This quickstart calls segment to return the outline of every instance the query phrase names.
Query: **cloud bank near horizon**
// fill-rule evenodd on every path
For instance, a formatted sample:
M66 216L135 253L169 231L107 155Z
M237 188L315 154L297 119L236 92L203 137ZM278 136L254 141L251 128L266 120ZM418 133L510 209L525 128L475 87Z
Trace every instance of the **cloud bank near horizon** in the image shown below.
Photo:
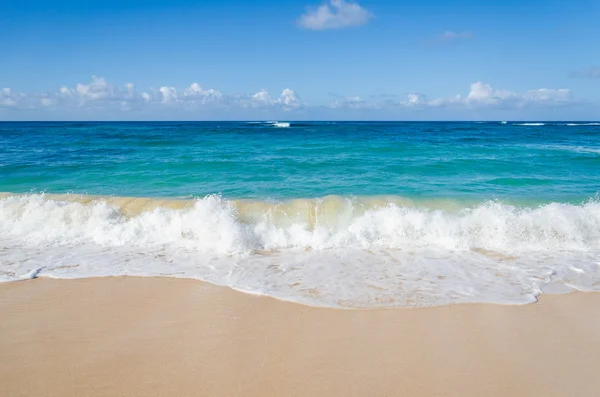
M348 108L355 109L368 108L379 109L399 107L418 108L432 108L451 107L458 108L462 107L481 108L513 109L539 106L546 107L562 106L577 103L569 89L552 89L544 88L531 90L521 93L505 90L496 90L490 85L480 81L471 83L469 93L465 96L458 94L452 97L442 97L430 99L424 94L418 93L409 93L404 100L389 99L384 101L371 101L363 100L359 97L347 97L338 99L329 105L334 108Z
M364 99L359 96L339 96L325 104L307 104L292 88L283 88L279 95L273 95L264 89L248 94L227 94L213 88L207 88L195 82L182 89L170 86L161 86L140 91L133 83L117 85L108 82L105 78L92 76L91 82L78 83L73 86L61 86L56 92L20 93L7 88L0 89L0 109L5 114L12 111L12 117L3 116L0 112L0 118L14 118L20 115L24 118L35 118L39 114L69 115L73 118L80 116L87 118L97 116L99 120L105 116L116 118L138 115L143 118L164 117L217 117L235 118L276 116L291 119L295 117L307 118L312 114L325 115L370 113L375 116L379 113L390 115L401 113L407 115L428 111L433 115L441 111L485 111L492 115L497 111L540 109L552 109L580 104L569 89L541 88L520 92L498 89L480 81L472 83L465 95L457 94L452 96L429 98L426 94L415 92L407 94L402 97L392 96L375 99Z
M270 107L288 111L302 108L304 105L296 93L288 88L283 89L280 95L273 97L264 89L252 94L244 95L226 95L215 89L202 87L199 83L194 83L182 90L171 86L161 86L157 88L150 88L144 91L138 91L134 83L127 83L121 86L115 85L106 81L103 77L92 76L90 83L78 83L74 87L62 86L57 92L43 93L17 93L8 88L4 88L0 93L0 107L19 109L61 108L88 109L119 109L124 111L145 108L185 108L220 107L261 108Z

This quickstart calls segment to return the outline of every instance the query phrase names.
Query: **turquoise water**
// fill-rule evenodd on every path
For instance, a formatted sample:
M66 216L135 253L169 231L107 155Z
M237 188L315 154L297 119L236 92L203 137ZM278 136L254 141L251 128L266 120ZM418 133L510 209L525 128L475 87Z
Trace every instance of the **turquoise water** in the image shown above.
M230 198L278 199L323 197L327 195L358 196L391 195L414 197L484 200L493 198L532 200L536 202L566 201L577 202L595 195L600 189L600 125L569 125L562 123L528 126L521 123L406 123L359 123L337 122L291 123L290 128L279 128L269 123L251 123L203 122L199 123L0 123L0 191L23 192L34 190L55 193L69 192L104 195L162 197L191 197L217 193Z
M66 278L130 275L195 278L244 291L312 305L342 308L369 307L412 307L474 302L521 304L535 302L538 294L600 290L600 123L464 123L236 122L166 123L0 123L0 250L0 281L13 281L42 276Z

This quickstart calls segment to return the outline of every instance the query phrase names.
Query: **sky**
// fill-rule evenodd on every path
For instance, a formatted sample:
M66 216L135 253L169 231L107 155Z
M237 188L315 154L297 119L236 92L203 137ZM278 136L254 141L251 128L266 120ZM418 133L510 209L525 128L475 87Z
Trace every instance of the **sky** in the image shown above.
M251 0L169 0L21 0L0 2L0 120L470 120L599 120L600 112L600 0L426 0L414 1L392 0Z

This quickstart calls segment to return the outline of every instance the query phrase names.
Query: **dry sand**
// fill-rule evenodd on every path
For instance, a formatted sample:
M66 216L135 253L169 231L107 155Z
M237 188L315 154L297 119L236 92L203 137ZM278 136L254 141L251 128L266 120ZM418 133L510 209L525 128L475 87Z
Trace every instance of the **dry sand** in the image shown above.
M600 396L600 294L544 295L538 304L522 306L460 305L433 308L352 311L313 308L262 297L253 296L192 280L161 278L107 278L101 279L65 280L40 279L0 284L0 396L410 396Z

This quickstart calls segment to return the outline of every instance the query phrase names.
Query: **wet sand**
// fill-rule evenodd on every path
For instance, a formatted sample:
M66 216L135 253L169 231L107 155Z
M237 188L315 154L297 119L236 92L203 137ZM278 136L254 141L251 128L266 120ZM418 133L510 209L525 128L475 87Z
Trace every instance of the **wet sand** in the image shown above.
M314 308L247 294L193 280L162 278L118 277L74 280L39 279L0 284L0 396L406 396L600 396L600 294L543 295L536 305L508 306L477 304L415 309L345 310Z

